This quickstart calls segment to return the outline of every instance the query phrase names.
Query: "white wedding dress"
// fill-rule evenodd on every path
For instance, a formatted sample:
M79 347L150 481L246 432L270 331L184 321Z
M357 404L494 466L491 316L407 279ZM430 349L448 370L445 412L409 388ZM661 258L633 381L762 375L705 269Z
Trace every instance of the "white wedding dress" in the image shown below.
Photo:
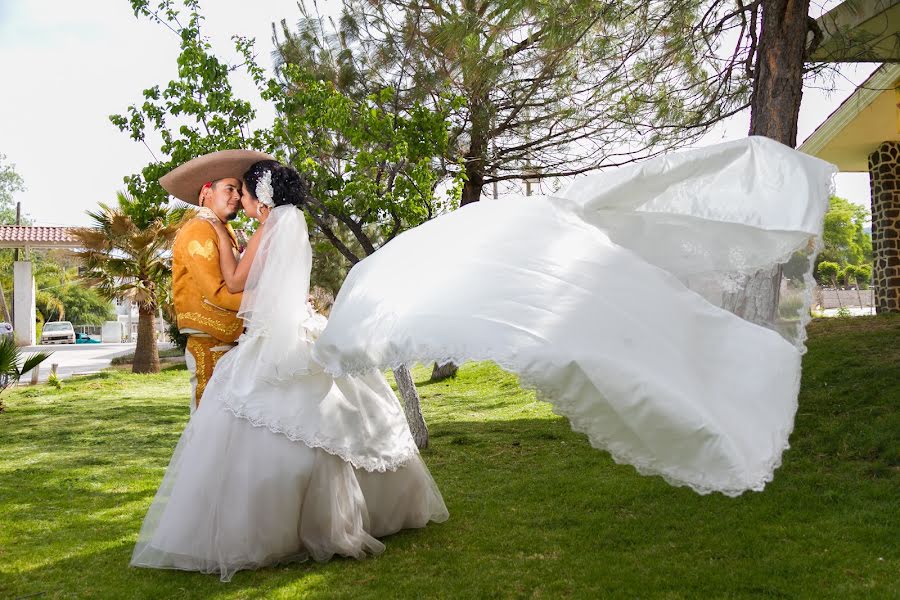
M306 304L312 256L303 212L290 205L273 209L247 282L240 313L248 329L237 345L220 360L199 404L177 445L160 488L145 519L131 562L132 566L179 569L218 574L226 582L238 570L311 557L321 562L337 555L359 558L385 550L378 537L448 519L446 506L413 441L400 404L381 372L373 369L353 376L331 377L310 358L310 349L326 321Z
M314 357L337 377L416 362L493 360L532 387L596 447L609 451L615 460L701 493L719 492L732 496L763 488L779 465L794 424L812 281L811 270L818 249L834 167L765 138L750 138L672 155L579 179L560 197L534 197L477 202L403 233L353 268L338 295L328 324L314 348ZM766 305L764 289L778 265L785 265L781 303L773 317L751 316L743 305Z

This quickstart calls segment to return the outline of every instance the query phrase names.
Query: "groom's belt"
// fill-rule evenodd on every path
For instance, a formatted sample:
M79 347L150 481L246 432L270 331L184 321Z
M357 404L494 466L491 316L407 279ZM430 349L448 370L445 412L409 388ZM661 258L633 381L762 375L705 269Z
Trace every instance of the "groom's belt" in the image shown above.
M212 336L201 331L187 328L179 329L180 333L193 337L211 340L215 340L218 344L207 349L213 352L225 352L237 346L237 342L223 342Z

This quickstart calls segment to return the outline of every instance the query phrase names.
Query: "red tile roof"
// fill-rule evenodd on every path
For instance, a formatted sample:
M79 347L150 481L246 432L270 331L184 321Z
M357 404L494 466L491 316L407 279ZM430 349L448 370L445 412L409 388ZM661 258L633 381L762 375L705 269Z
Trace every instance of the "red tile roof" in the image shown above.
M0 246L8 248L13 247L23 247L27 245L50 247L74 247L78 245L76 239L70 232L71 228L65 227L41 226L0 226Z

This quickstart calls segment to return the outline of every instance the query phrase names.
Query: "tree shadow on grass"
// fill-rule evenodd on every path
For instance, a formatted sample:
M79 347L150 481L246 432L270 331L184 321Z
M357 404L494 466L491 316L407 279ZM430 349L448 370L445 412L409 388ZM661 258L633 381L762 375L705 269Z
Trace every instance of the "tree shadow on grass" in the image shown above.
M109 442L109 458L102 464L80 464L68 481L65 461L53 454L82 453L80 448L57 447L38 462L39 471L17 481L22 502L3 511L3 519L22 520L38 517L43 527L5 554L19 555L27 542L33 566L15 574L14 595L43 592L49 596L70 594L99 597L265 597L277 593L305 593L320 597L452 596L521 596L539 592L549 596L628 595L642 589L649 595L766 595L775 597L885 589L897 564L896 539L883 519L895 506L895 489L888 480L860 480L853 464L791 451L768 490L731 499L718 495L700 496L684 488L672 488L659 478L638 476L631 467L615 465L606 454L589 447L583 436L573 433L565 420L557 418L478 422L448 420L432 424L432 445L424 455L452 513L450 522L388 537L384 556L360 562L342 559L326 564L293 565L237 574L232 584L220 584L215 576L179 572L128 569L128 560L146 509L155 492L174 443L145 456L146 448ZM168 426L174 439L181 430ZM123 489L94 489L97 484ZM122 431L107 435L121 439Z
M0 490L15 489L15 495L0 494L0 529L26 538L4 549L4 563L28 565L19 572L3 571L0 596L44 592L49 596L139 597L268 597L272 595L326 597L462 596L681 597L898 597L900 559L898 523L885 515L895 514L898 471L891 469L891 440L896 438L898 372L891 363L848 365L841 361L852 352L817 350L814 341L804 363L804 385L791 449L767 490L731 499L718 495L702 496L614 463L606 453L595 450L560 417L512 418L499 412L506 407L531 409L533 401L515 388L514 378L477 366L461 370L460 380L445 391L432 385L422 399L437 412L430 424L432 444L423 454L451 510L450 522L388 537L386 554L373 560L294 565L238 574L231 584L220 584L214 575L129 569L127 563L142 520L187 417L186 405L141 396L114 404L31 407L2 424L6 455L23 463L19 472L0 471ZM478 420L461 420L462 413L473 410L485 412ZM865 394L854 394L855 381L870 381ZM102 375L92 380L100 386L116 384Z

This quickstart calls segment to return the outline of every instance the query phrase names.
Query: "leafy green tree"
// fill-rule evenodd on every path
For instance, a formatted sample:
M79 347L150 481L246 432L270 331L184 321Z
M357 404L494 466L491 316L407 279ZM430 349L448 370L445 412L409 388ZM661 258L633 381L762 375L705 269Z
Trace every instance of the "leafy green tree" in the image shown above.
M59 298L65 310L66 320L70 321L77 326L100 326L106 321L115 319L115 313L109 300L102 297L91 288L87 288L78 284L71 284L64 287L59 294Z
M143 90L143 101L128 107L126 113L110 116L111 123L134 139L144 144L151 151L152 161L137 174L126 176L125 182L132 197L141 199L133 210L166 203L169 197L157 182L160 177L175 167L203 154L221 150L247 148L269 151L273 148L265 129L254 130L252 124L257 112L250 103L235 96L229 77L232 68L214 55L209 42L202 34L203 19L198 0L183 0L184 14L174 0L162 0L157 3L146 0L130 0L135 16L147 18L168 28L178 37L181 51L178 57L178 79L172 80L164 87L157 85ZM153 131L161 137L160 156L149 147L147 135Z
M834 262L828 261L823 261L818 264L816 272L820 280L830 283L834 288L838 288L838 277L841 271L840 265Z
M747 103L747 83L723 75L714 51L691 45L701 2L635 1L600 3L589 0L528 2L513 0L457 0L439 3L426 0L344 0L340 23L329 28L301 2L301 20L294 32L282 22L277 48L282 65L294 65L315 78L333 82L340 90L359 98L385 86L395 90L394 102L400 107L432 99L448 91L467 100L454 114L451 162L461 156L467 174L461 204L479 200L485 185L512 180L571 175L660 153L701 136L711 124Z
M834 262L843 267L870 263L872 259L872 248L871 239L864 229L866 221L870 218L869 212L866 208L834 195L830 200L829 209L825 216L823 237L824 243L824 249L820 255L821 260Z
M7 162L7 157L0 152L0 225L12 225L16 223L16 205L14 199L14 193L25 191L24 181L15 169L15 165ZM0 291L3 295L3 311L0 318L10 320L9 308L12 304L13 280L13 265L15 250L11 249L1 249L0 254ZM25 224L30 224L30 220L23 214L20 223Z
M77 279L77 269L67 266L59 253L50 251L32 253L33 273L35 282L36 294L35 298L38 319L41 324L51 321L65 320L66 310L60 295L63 287L69 284Z
M291 163L307 175L311 182L313 199L307 211L318 229L350 263L354 264L403 231L430 219L455 205L462 180L459 173L447 195L438 193L437 188L442 178L436 163L447 152L449 111L456 105L453 100L438 100L436 110L417 103L406 113L392 112L393 90L387 88L358 101L338 91L331 83L313 80L295 67L287 66L282 73L289 80L288 93L278 81L268 80L263 96L274 101L279 117L274 127L278 139L286 148Z
M88 213L94 223L94 227L77 229L73 232L85 249L78 253L86 269L83 278L105 298L131 301L137 304L139 313L138 332L133 369L135 373L159 373L160 366L154 320L161 302L165 299L171 280L171 247L178 229L193 213L184 209L170 209L163 207L148 207L146 203L137 201L120 192L115 207L100 203L99 210Z
M20 175L16 172L14 164L6 163L7 158L4 154L0 153L0 225L12 225L16 223L16 205L14 199L14 193L25 191L25 187L24 182ZM21 224L30 224L26 217L21 220Z
M36 291L35 298L36 309L39 314L38 317L42 323L53 321L65 320L66 316L65 308L63 303L56 295L43 291Z

